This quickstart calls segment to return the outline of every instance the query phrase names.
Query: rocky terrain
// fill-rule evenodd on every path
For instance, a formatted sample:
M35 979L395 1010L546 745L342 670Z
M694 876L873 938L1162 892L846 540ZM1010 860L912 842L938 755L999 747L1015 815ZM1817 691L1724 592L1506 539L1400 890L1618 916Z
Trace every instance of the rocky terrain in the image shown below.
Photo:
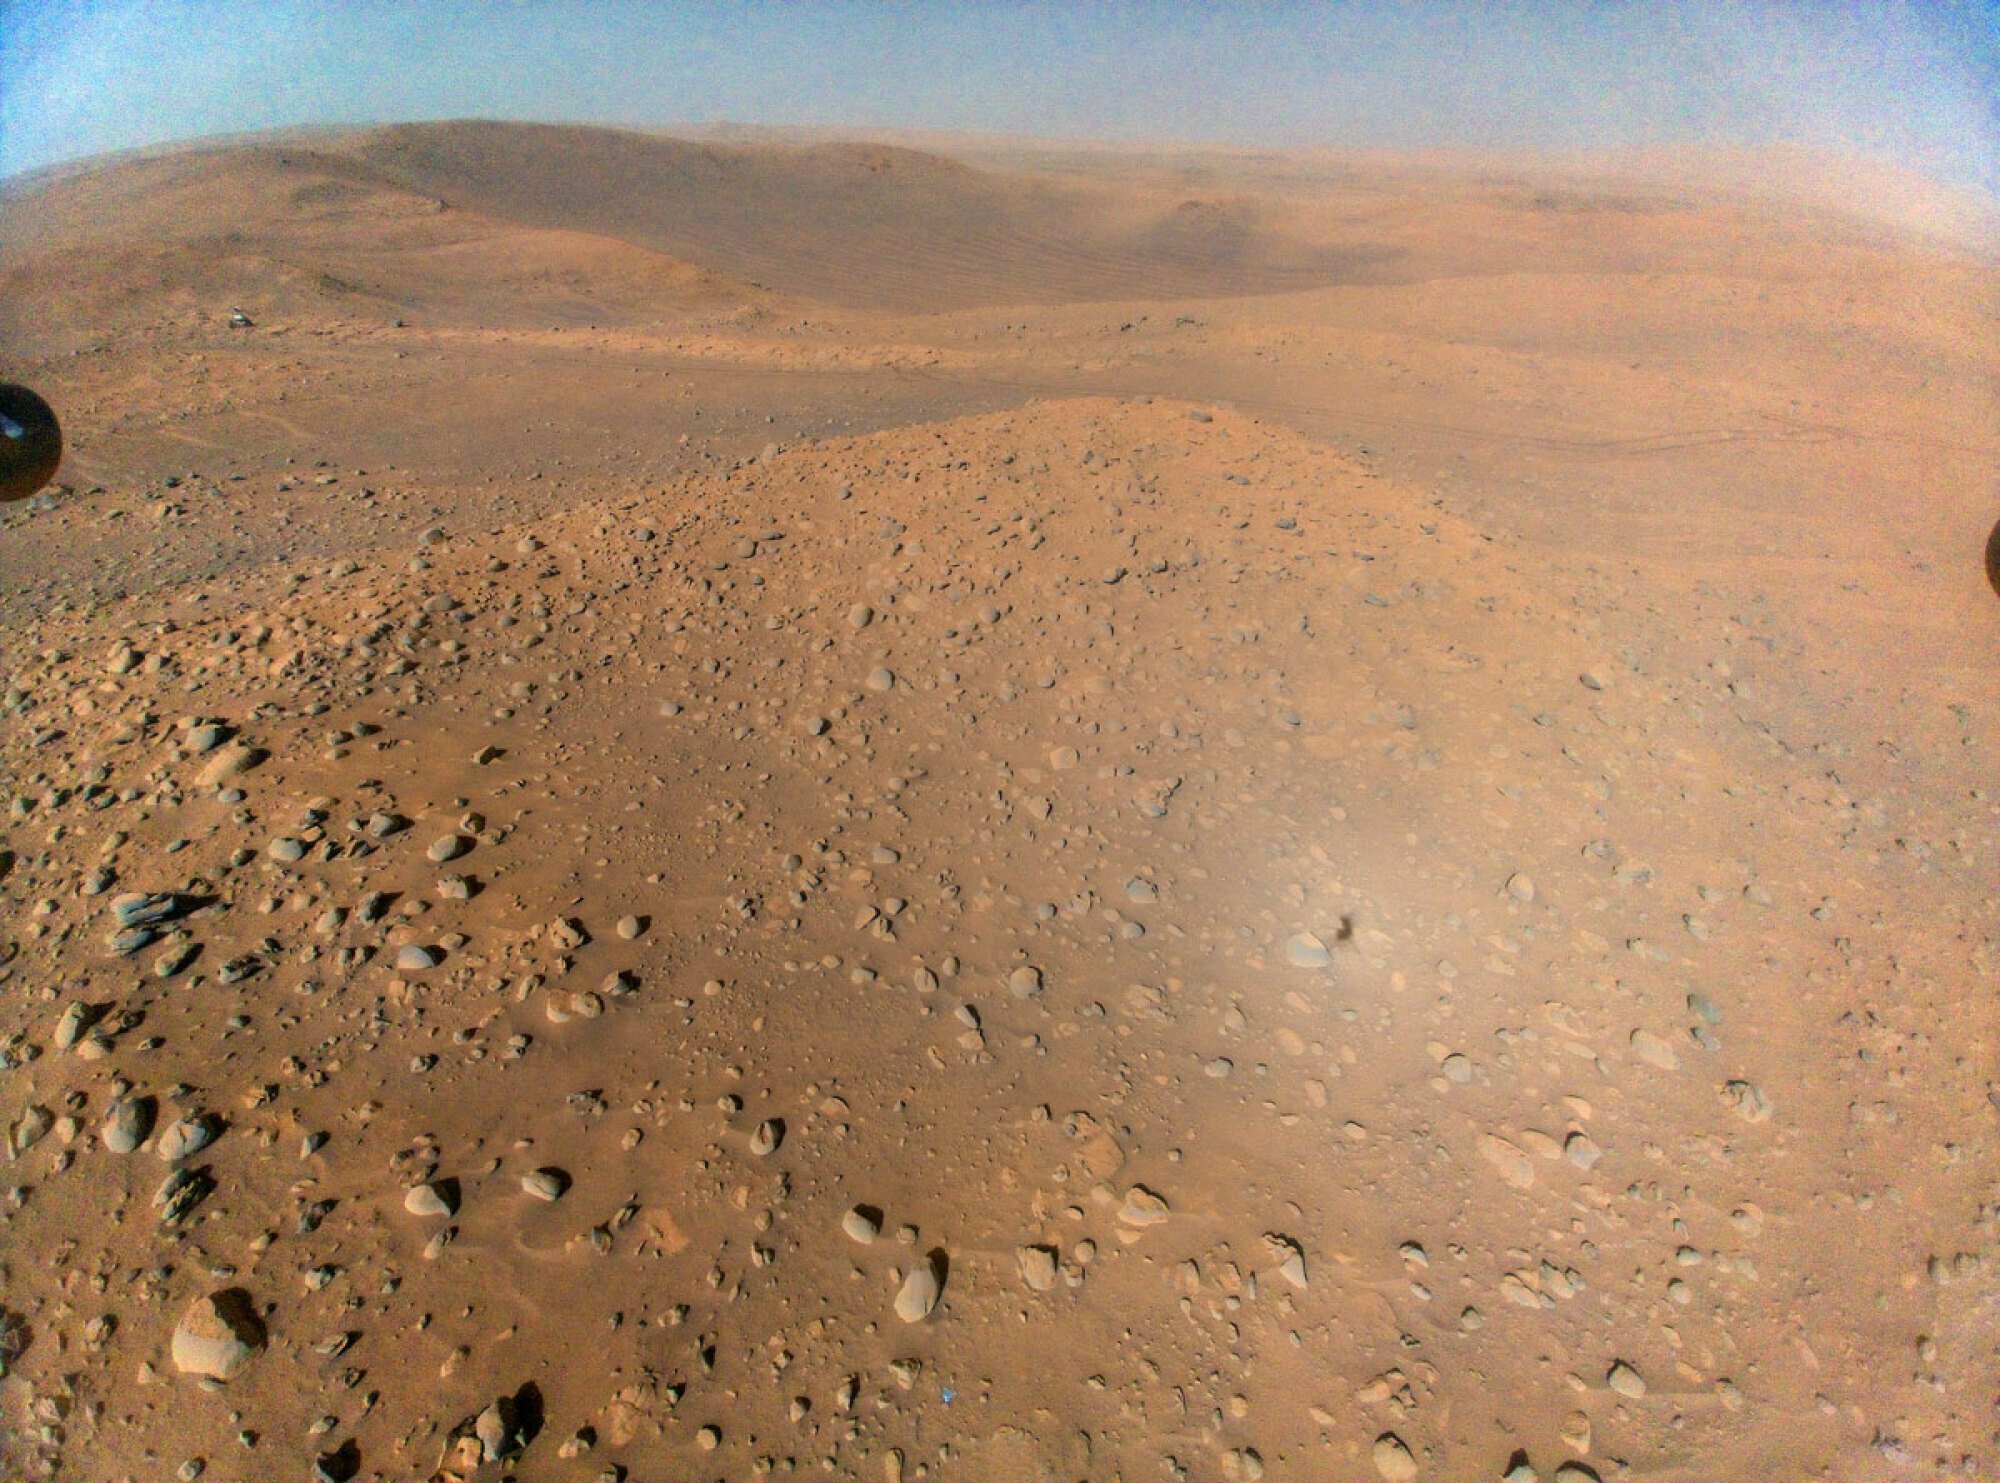
M1708 207L1624 231L1623 261L1549 270L1572 323L1546 326L1512 275L1286 288L1168 254L1106 205L1099 249L1155 298L984 300L976 263L818 306L810 282L751 289L721 212L671 271L653 241L550 242L568 287L494 287L525 226L445 269L435 242L292 225L259 156L229 186L307 268L322 241L393 260L451 313L309 289L233 329L175 277L198 253L153 241L170 283L119 319L120 278L60 275L138 207L0 200L0 271L77 296L9 371L61 398L75 453L67 489L0 517L0 1072L4 1469L22 1479L1359 1479L1981 1478L2000 1470L2000 1042L1995 1039L1994 604L1978 565L1993 467L1990 264L1934 245ZM1325 269L1314 234L1348 198L1248 172L1239 219L1292 223L1255 253L1262 274ZM978 184L939 160L922 189L1083 208L1096 176ZM483 211L546 187L437 131L424 167L486 181ZM1501 210L1486 186L1406 186L1409 234ZM1717 265L1784 232L1817 233L1839 271ZM776 153L745 186L791 202L825 159ZM535 327L552 294L603 293L601 318ZM1741 310L1668 335L1675 296ZM111 168L209 173L230 154ZM1856 385L1836 427L1805 402Z

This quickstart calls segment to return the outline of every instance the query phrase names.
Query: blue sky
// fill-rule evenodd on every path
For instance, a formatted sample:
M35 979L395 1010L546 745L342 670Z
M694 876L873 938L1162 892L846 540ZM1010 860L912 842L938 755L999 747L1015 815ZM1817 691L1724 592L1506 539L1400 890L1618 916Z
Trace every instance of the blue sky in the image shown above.
M321 0L0 0L0 175L126 146L279 125L475 116L647 124L720 122L955 129L1070 137L1153 138L1306 146L1524 149L1776 141L1867 153L2000 196L2000 3L1581 3L1089 3L809 3L679 4L565 0Z

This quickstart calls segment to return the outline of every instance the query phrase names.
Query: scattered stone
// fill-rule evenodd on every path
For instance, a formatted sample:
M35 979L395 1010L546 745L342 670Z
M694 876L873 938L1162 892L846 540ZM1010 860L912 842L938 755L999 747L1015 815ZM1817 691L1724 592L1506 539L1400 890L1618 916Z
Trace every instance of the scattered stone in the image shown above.
M474 1483L489 1476L483 1469L521 1455L529 1439L528 1422L512 1397L502 1396L472 1415L463 1418L448 1432L432 1483Z
M1772 1105L1757 1084L1742 1080L1733 1080L1726 1083L1722 1091L1724 1101L1746 1122L1759 1123L1769 1120L1773 1110Z
M206 1113L195 1113L181 1117L166 1128L155 1145L155 1152L160 1159L171 1164L180 1162L199 1153L213 1142L220 1129L218 1120Z
M1018 1266L1024 1283L1034 1292L1047 1292L1054 1288L1058 1274L1057 1254L1053 1248L1040 1245L1022 1245L1016 1252Z
M1277 1264L1277 1272L1297 1289L1304 1290L1309 1284L1302 1248L1293 1238L1277 1233L1267 1233L1263 1238L1267 1252Z
M235 1288L220 1290L198 1299L188 1307L171 1337L171 1356L179 1372L227 1382L239 1375L266 1345L266 1331L246 1292Z
M529 1196L545 1202L553 1202L561 1198L569 1186L568 1176L562 1171L554 1168L540 1168L521 1176L521 1187Z
M1154 1226L1166 1222L1171 1208L1162 1197L1143 1186L1135 1184L1128 1189L1118 1212L1118 1220L1129 1227L1142 1228Z
M111 908L117 927L128 928L152 925L172 919L183 913L183 905L179 897L170 892L146 893L133 892L121 894L112 899Z
M399 949L395 961L397 971L408 974L425 972L437 967L441 959L435 950L418 944L409 944Z
M939 1260L933 1255L915 1262L904 1278L894 1302L894 1312L904 1323L915 1323L924 1319L933 1311L940 1297L942 1286Z
M1418 1477L1418 1464L1406 1444L1396 1434L1385 1432L1377 1437L1371 1451L1371 1457L1378 1474L1388 1483L1409 1483Z
M19 1158L42 1140L55 1125L54 1114L45 1106L37 1104L30 1106L14 1124L9 1135L9 1148L12 1157Z
M1660 1070L1672 1072L1679 1069L1678 1055L1671 1043L1652 1032L1642 1029L1634 1029L1628 1038L1630 1046L1639 1060Z
M866 1207L856 1206L846 1212L841 1219L842 1230L849 1238L860 1244L870 1244L881 1234L881 1214Z
M410 1188L404 1198L404 1207L408 1213L420 1217L449 1219L456 1212L456 1202L450 1185L426 1182Z
M1479 1152L1500 1174L1505 1181L1516 1188L1525 1189L1533 1185L1535 1178L1534 1164L1528 1154L1512 1142L1492 1134L1482 1134L1478 1141Z
M114 1153L129 1154L138 1148L152 1129L155 1116L155 1105L152 1098L127 1096L113 1102L103 1126L102 1136L105 1146Z
M1333 960L1331 952L1319 937L1309 932L1300 932L1289 937L1285 944L1286 961L1297 968L1316 969L1329 966Z
M197 773L197 786L208 789L216 788L229 779L253 770L267 760L269 754L261 749L250 746L238 740L213 753L208 761Z
M80 1001L74 1001L67 1006L54 1031L53 1042L56 1050L70 1050L78 1043L98 1017L99 1011L93 1006Z
M243 982L254 976L265 967L263 960L254 954L244 954L233 958L222 964L217 971L218 982L226 986Z
M316 1457L312 1469L313 1483L350 1483L360 1473L361 1459L357 1442L350 1438L335 1448Z
M215 1180L207 1170L175 1167L156 1192L152 1202L162 1224L178 1225L215 1190Z
M1624 1361L1618 1361L1611 1366L1607 1375L1607 1383L1612 1390L1628 1398L1637 1399L1645 1396L1647 1389L1646 1383L1638 1371Z
M1012 997L1018 1000L1026 1000L1039 996L1043 989L1043 976L1039 967L1024 965L1013 970L1008 976L1008 988Z

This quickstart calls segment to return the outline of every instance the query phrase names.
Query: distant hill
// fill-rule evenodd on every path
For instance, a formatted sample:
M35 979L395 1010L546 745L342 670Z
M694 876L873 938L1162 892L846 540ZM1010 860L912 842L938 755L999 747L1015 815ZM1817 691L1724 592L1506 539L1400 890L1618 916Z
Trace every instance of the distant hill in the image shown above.
M494 315L494 289L515 295L506 317L631 318L703 298L740 304L776 294L854 308L918 311L1156 296L1215 297L1309 288L1381 275L1392 250L1300 241L1238 203L1160 199L1116 186L1031 180L958 164L937 155L875 143L726 146L602 128L457 121L257 138L133 154L43 173L0 190L0 279L13 332L31 343L37 323L117 327L226 309L251 298L267 313L352 312Z

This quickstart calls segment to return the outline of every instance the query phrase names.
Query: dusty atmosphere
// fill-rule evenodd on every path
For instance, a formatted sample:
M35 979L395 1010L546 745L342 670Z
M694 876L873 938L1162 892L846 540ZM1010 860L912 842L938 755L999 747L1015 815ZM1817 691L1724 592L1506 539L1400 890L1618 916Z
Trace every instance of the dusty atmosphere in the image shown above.
M0 190L0 374L48 397L69 441L58 489L0 513L0 1477L25 1480L1092 1480L1883 1480L2000 1477L2000 812L1993 666L2000 615L1980 554L2000 505L1995 256L1946 201L1898 224L1829 207L1811 171L1882 198L1908 185L1782 159L1490 168L1391 157L661 134L443 123L241 141L57 168Z

